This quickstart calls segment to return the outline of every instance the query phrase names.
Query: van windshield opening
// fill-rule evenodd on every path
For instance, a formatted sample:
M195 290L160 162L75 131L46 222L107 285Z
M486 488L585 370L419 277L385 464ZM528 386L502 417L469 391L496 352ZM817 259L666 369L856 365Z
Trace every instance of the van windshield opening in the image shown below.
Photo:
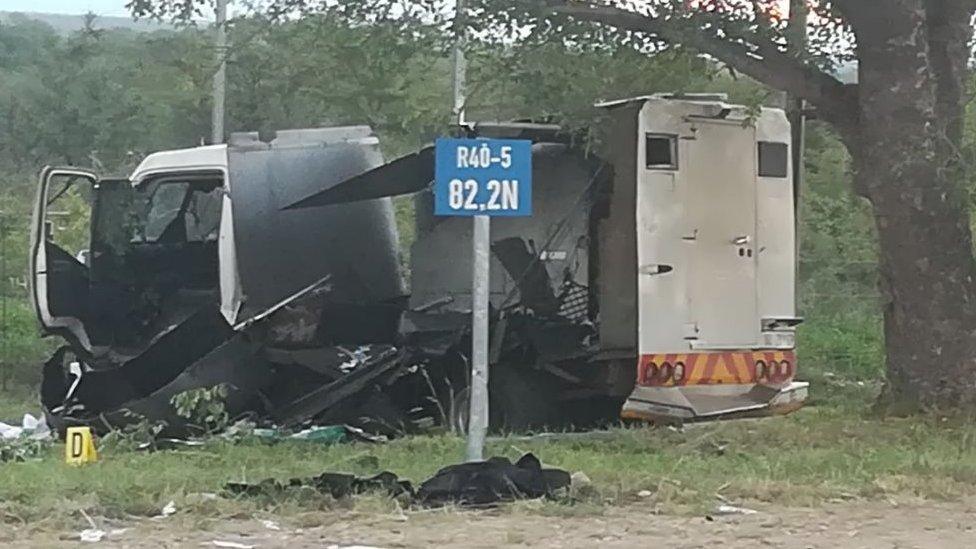
M139 193L141 200L137 199L136 212L138 219L133 235L133 243L215 242L218 237L222 200L222 181L216 178L205 179L165 179L151 182L140 187Z

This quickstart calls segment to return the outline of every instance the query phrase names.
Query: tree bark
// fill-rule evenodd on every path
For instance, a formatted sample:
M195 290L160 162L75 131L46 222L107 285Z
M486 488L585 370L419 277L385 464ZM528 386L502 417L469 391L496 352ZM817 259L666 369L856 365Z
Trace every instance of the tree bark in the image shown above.
M964 107L963 94L968 56L969 14L963 3L916 0L887 0L888 7L855 24L859 63L859 121L843 135L854 161L856 191L872 203L879 239L887 370L887 381L879 405L889 412L909 412L918 409L976 409L976 271L960 150Z

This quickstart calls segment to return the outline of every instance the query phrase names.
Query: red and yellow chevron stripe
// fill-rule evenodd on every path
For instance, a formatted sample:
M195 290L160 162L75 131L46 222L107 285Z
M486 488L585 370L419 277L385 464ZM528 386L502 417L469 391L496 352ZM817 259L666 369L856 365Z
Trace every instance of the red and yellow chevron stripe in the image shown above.
M672 386L727 384L746 384L767 383L778 384L791 381L796 371L796 357L793 351L760 351L745 352L701 353L675 354L652 354L642 355L639 362L637 381L638 385L655 387Z

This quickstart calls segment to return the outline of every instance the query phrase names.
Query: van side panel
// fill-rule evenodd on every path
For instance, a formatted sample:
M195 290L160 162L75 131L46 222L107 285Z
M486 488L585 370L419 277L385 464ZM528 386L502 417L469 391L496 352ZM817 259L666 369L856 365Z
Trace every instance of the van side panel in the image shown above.
M599 264L600 336L601 347L604 352L615 352L636 356L637 342L637 280L636 189L638 162L638 113L642 104L634 103L610 110L612 133L607 138L607 148L605 156L613 166L614 174L607 215L597 223Z
M325 276L330 276L331 295L346 303L376 303L403 297L405 290L398 263L397 235L391 200L387 198L322 207L283 210L288 205L382 164L377 140L368 129L356 127L282 132L270 143L261 142L256 136L239 135L232 138L228 151L230 196L232 201L234 238L243 305L238 321L260 313Z

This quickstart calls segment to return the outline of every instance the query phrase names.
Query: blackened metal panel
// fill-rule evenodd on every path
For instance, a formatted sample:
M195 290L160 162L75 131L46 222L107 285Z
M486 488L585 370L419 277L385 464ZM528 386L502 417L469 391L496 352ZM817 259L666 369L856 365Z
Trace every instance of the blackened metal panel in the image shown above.
M288 206L286 208L302 208L335 204L408 194L423 190L430 185L434 177L434 147L429 147L403 157L337 184Z
M497 218L492 222L491 241L495 243L511 238L521 239L534 258L539 258L552 285L552 292L558 295L566 278L582 286L588 286L588 235L590 199L600 162L598 158L585 158L580 152L562 144L538 143L533 146L533 215L529 217ZM471 306L471 224L469 219L457 217L434 218L427 215L432 195L427 193L419 198L429 204L418 204L418 236L412 250L411 268L412 281L411 307L420 307L447 297L453 298L451 302L438 310L469 311ZM492 258L490 292L491 305L496 308L519 303L521 299L517 285L494 253Z
M600 337L601 347L604 351L636 352L637 334L637 293L636 188L638 157L638 114L644 102L638 102L610 109L611 130L607 132L606 158L612 163L614 173L608 215L598 223L599 263Z
M165 424L162 434L166 436L185 436L190 433L201 430L201 426L190 426L191 422L199 419L181 417L172 401L174 397L191 390L207 389L222 385L228 390L223 402L230 419L237 418L241 413L258 410L260 399L257 393L271 382L273 375L272 365L260 356L258 344L250 341L244 333L235 336L196 361L170 382L151 393L122 404L119 409L103 415L102 423L118 428L146 417L154 423L161 421Z
M282 210L287 206L382 164L377 140L367 127L282 131L271 143L260 142L254 135L236 135L228 146L229 190L232 203L237 263L244 302L238 321L254 315L327 275L333 290L330 295L341 301L358 303L384 301L404 295L405 291L399 270L397 236L392 204L388 198L314 208Z

